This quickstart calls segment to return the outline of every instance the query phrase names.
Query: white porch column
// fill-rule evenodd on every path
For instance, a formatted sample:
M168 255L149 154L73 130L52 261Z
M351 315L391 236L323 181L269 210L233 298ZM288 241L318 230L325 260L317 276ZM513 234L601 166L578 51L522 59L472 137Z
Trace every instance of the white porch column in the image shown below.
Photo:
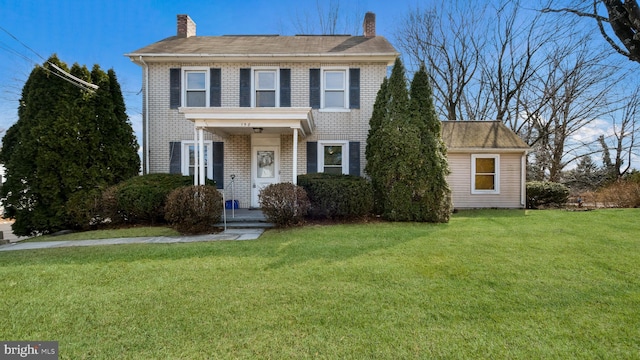
M194 186L197 186L199 177L198 174L199 169L198 164L198 157L195 152L197 147L198 141L198 132L196 127L194 125L194 178ZM191 156L187 156L187 161L189 161ZM189 151L188 147L186 151Z
M293 180L292 178L292 182L295 186L297 183L297 164L298 142L298 129L294 127L293 132L293 155L292 172Z
M199 185L204 185L205 183L205 171L204 148L204 131L202 127L198 128L198 135L199 141L198 145L199 155L198 153L199 159L198 163L199 167ZM208 165L211 166L211 164Z

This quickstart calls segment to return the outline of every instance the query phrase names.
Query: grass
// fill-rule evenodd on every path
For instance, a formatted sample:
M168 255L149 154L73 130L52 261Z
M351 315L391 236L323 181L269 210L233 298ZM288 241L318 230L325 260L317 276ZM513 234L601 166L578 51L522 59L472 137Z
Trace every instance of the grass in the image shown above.
M0 253L0 340L59 340L61 359L207 359L268 358L383 359L440 358L473 359L589 358L606 359L637 358L640 351L638 332L640 325L640 209L579 212L553 211L467 211L456 214L449 224L355 224L268 231L258 241L175 244L146 244L37 250Z
M38 236L24 240L24 242L62 241L93 240L101 239L118 238L144 237L167 236L175 236L180 235L177 231L169 227L153 226L147 226L143 227L133 227L117 229L109 229L81 232L76 232L58 235L48 235Z

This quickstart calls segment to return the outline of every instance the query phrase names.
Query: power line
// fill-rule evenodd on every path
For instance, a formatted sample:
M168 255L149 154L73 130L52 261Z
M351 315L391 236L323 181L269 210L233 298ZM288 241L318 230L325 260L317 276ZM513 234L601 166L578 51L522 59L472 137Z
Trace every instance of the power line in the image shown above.
M43 66L44 69L52 74L57 76L84 90L88 91L93 92L99 88L98 86L85 81L80 79L64 70L59 67L46 59L7 30L0 25L0 30L4 31L8 35L24 47L32 52L46 63L48 64L58 71L59 73L50 70ZM6 46L5 50L12 52L16 55L35 63L32 59Z

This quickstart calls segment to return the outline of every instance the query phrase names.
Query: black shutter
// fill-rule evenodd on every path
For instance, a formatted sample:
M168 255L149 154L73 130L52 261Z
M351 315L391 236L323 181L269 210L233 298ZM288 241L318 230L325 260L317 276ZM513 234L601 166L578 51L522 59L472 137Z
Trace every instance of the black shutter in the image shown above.
M318 172L317 157L317 142L307 142L307 174L316 173Z
M170 142L170 146L169 173L174 174L182 174L181 163L181 150L182 146L181 142Z
M321 87L321 74L320 69L310 69L309 76L309 97L310 107L314 109L320 109Z
M213 178L216 182L216 186L219 190L224 188L224 142L213 142Z
M360 142L349 142L349 174L351 175L360 176Z
M239 107L251 107L251 69L245 68L240 69L240 100Z
M360 109L360 68L350 68L349 71L349 109Z
M280 107L291 107L291 69L280 69Z
M210 68L210 107L221 107L221 68Z
M170 109L176 109L181 106L181 68L170 68Z

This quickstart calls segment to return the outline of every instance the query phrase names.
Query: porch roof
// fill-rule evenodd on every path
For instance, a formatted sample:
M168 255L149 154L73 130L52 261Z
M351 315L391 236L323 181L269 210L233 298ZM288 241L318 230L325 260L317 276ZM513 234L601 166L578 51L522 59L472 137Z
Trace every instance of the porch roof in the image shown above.
M179 112L183 114L187 120L194 122L194 126L203 128L225 137L232 134L250 134L256 132L269 134L280 133L290 133L290 129L298 129L299 133L303 138L313 133L315 126L311 108L307 107L291 107L285 108L281 107L269 108L227 107L180 107Z

